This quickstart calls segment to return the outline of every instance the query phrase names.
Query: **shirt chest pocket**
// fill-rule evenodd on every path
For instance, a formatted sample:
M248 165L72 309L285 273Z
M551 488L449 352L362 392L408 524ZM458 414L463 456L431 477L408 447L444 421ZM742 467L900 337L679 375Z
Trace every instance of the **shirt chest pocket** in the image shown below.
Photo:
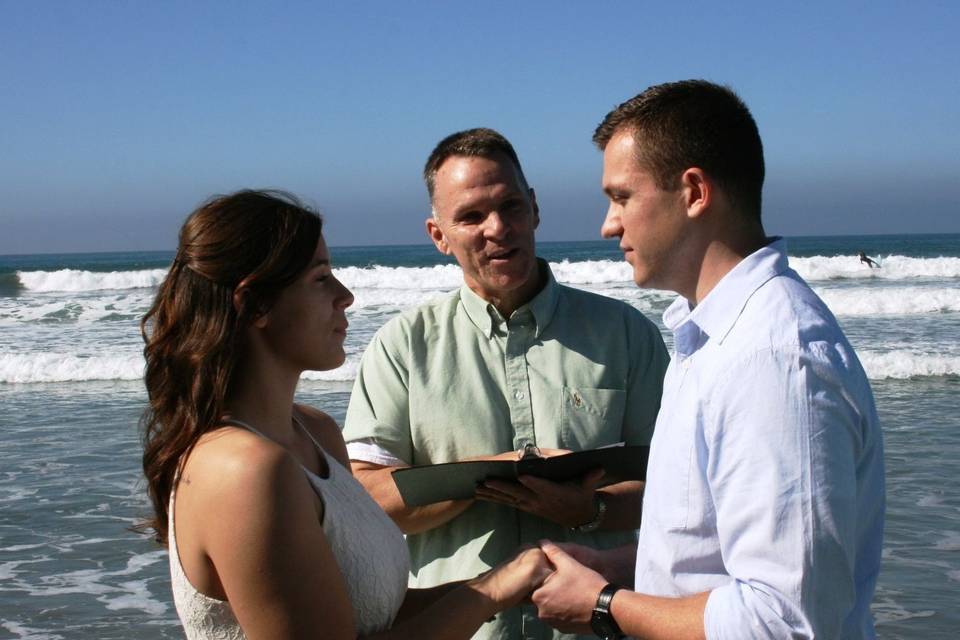
M563 447L573 450L589 449L622 442L622 424L625 410L626 392L622 390L564 386L561 392L560 421Z

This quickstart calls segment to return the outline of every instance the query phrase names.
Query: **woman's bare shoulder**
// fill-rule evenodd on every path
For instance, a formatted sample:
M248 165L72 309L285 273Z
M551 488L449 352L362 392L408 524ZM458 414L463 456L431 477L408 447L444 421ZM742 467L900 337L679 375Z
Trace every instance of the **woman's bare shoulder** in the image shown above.
M296 404L295 409L305 427L329 455L333 456L339 462L349 470L350 466L346 449L340 427L331 416L311 406L302 404Z
M305 482L300 464L282 446L241 428L224 426L202 436L188 458L181 473L180 484L202 492L212 502L221 499L227 500L226 504L236 506L237 501L244 502L247 509L254 506L253 502L270 503L276 496L295 490Z

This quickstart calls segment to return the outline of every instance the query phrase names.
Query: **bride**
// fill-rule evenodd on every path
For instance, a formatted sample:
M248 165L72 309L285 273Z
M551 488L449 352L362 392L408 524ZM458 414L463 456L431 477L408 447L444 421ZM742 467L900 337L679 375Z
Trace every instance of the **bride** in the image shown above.
M352 477L339 427L326 413L293 402L299 375L306 370L330 370L343 364L347 322L345 314L354 297L334 276L319 217L288 195L275 192L245 191L212 199L192 213L181 228L177 255L142 323L149 407L144 416L144 470L155 515L146 525L168 549L175 604L188 638L469 638L485 619L521 601L551 571L541 551L529 549L476 579L425 590L406 590L409 559L401 532Z

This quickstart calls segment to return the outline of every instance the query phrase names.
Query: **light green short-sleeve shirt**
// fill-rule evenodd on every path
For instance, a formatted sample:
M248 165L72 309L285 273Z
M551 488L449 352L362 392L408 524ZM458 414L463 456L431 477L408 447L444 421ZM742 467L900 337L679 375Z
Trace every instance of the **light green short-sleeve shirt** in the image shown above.
M435 464L521 449L525 445L582 450L618 443L649 444L660 402L662 379L669 358L657 327L637 310L624 302L557 284L545 262L540 263L547 282L539 294L505 320L496 309L465 286L446 298L403 313L382 327L366 349L354 386L343 433L346 440L371 442L409 465ZM424 587L477 576L515 552L518 546L545 538L608 548L635 540L635 531L578 533L543 519L504 506L478 501L447 524L426 532L407 536L411 559L411 586ZM564 637L537 620L532 606L509 610L485 625L474 638L541 638Z

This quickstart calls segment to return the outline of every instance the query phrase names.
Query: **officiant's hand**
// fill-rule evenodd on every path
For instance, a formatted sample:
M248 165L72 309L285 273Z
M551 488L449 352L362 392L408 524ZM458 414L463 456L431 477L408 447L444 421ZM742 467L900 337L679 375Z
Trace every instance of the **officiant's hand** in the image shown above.
M593 520L597 514L596 490L605 474L601 468L589 472L577 481L555 482L532 476L520 476L517 482L489 479L477 488L476 499L506 505L551 521L569 528L577 527Z

